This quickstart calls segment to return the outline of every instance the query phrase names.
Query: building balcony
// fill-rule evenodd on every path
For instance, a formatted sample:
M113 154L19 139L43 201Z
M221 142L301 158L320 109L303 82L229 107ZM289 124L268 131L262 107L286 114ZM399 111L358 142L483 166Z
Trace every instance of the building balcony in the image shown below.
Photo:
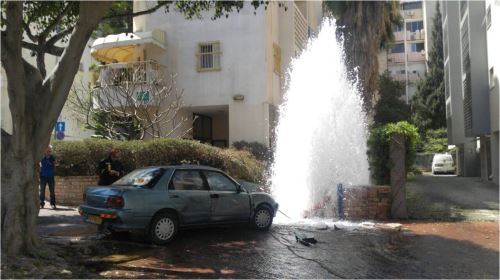
M133 84L156 84L163 83L165 76L165 67L154 61L138 61L140 62L117 63L113 63L99 66L98 71L98 78L95 84L96 87L117 86L121 86Z
M407 41L414 41L421 40L425 40L425 30L423 29L419 30L417 30L413 32L409 31L406 32L407 36Z
M423 29L412 32L411 31L407 31L406 34L406 40L409 41L414 41L425 40L425 30ZM393 33L394 34L395 42L401 42L405 40L404 33L404 31L398 31Z
M405 54L403 53L391 53L387 55L387 60L388 64L401 64L405 63ZM411 52L407 54L407 61L410 62L424 62L426 58L425 56L425 52L423 51L421 52Z
M108 109L113 108L119 111L133 110L139 106L146 106L151 108L160 106L164 99L168 98L165 88L167 84L165 73L165 67L153 61L139 61L141 62L119 63L113 63L101 66L98 69L97 81L95 81L93 90L94 104L99 107Z
M408 53L408 61L411 62L424 62L426 58L425 56L425 52L423 51L421 52L412 52Z
M404 53L391 53L387 55L387 58L388 64L405 63L405 58Z
M405 82L407 77L406 78L406 74L399 73L397 74L391 74L391 76L393 79L394 80L402 82ZM411 83L413 83L420 79L420 75L416 73L408 73L408 81Z

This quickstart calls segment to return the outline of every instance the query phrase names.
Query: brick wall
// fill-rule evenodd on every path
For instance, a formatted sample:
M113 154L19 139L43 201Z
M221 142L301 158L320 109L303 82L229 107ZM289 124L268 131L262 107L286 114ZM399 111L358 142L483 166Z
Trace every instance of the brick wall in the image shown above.
M56 205L75 206L79 206L82 202L84 189L89 186L96 185L98 181L98 176L76 176L60 177L56 176L55 181ZM49 191L47 185L45 194L46 196L46 200L50 201Z
M367 219L386 220L390 218L391 208L391 186L353 186L345 188L345 198L343 202L343 208L346 219L353 220Z

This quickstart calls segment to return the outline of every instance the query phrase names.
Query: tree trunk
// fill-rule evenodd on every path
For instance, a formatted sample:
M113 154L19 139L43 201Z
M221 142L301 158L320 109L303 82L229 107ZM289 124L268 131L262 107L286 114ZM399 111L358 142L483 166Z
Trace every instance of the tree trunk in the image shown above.
M2 32L2 38L1 60L6 73L9 98L9 105L12 116L13 128L12 136L2 130L1 149L1 185L1 214L2 253L13 255L32 252L38 245L36 230L36 220L39 212L38 203L38 186L35 172L37 164L49 142L52 129L65 103L75 75L78 70L80 60L86 44L95 28L101 19L109 9L111 2L80 2L80 15L69 42L56 67L49 77L43 80L40 71L24 60L22 56L22 2L8 1L6 5L6 30Z
M38 244L36 232L36 218L39 212L37 195L38 191L38 187L36 183L35 164L37 163L34 151L21 154L14 153L14 151L23 147L16 147L19 143L11 143L12 136L3 134L2 137L1 192L2 214L1 223L2 241L2 251L8 255L15 254L20 252L25 253L31 252ZM28 143L32 148L36 139L27 139Z

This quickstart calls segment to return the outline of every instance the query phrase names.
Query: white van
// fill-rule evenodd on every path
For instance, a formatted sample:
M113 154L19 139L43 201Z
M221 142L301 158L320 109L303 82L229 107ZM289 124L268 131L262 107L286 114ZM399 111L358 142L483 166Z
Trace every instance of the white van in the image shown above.
M432 165L432 172L433 174L440 173L453 173L455 172L455 168L452 156L453 155L446 153L442 154L435 154L433 158Z

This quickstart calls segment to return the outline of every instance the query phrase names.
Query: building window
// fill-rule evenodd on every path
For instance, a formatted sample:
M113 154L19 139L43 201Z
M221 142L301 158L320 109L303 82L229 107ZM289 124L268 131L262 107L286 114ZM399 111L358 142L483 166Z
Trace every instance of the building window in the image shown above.
M281 71L281 49L277 44L273 44L273 52L274 70L272 71L278 75L280 75Z
M408 22L406 23L406 27L407 31L414 32L424 29L423 21L416 21L412 22Z
M495 86L495 82L494 67L491 67L489 71L489 83L490 89L493 89Z
M222 53L220 49L220 42L215 42L200 43L198 46L197 61L198 59L197 67L198 71L207 71L220 70L221 68L220 58Z
M404 53L404 44L402 43L400 44L396 44L390 49L390 53Z
M420 52L424 50L425 48L425 44L423 43L412 43L411 46L411 52Z
M422 8L422 2L420 1L414 1L416 2L411 2L403 3L402 6L403 10L420 9Z

